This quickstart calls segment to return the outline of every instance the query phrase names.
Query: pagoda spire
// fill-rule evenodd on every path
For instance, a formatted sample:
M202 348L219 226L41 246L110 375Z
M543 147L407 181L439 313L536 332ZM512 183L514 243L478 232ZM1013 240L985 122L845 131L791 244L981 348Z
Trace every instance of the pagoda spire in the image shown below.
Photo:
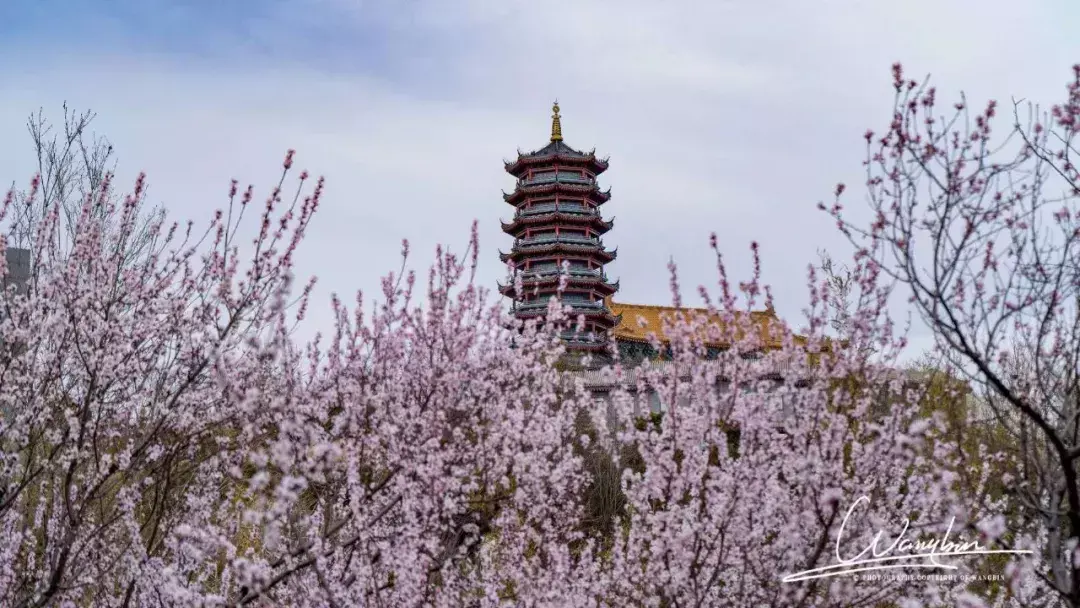
M550 142L556 142L563 140L561 129L560 110L557 100L556 100L553 105L552 125Z

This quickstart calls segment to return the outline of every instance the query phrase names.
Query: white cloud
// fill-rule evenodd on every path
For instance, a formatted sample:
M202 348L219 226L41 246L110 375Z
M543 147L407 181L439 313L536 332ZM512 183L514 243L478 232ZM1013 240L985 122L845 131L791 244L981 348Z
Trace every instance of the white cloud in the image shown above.
M903 59L916 74L932 71L943 93L967 89L976 98L1015 95L1052 103L1080 50L1052 2L1022 9L1000 1L940 3L921 0L890 4L854 0L730 2L513 2L486 0L411 3L412 13L394 4L315 0L291 5L257 24L260 41L288 35L295 23L378 26L415 49L407 84L398 75L334 72L316 65L227 61L195 64L164 56L32 53L27 61L0 69L7 93L0 102L1 179L25 182L31 171L22 118L40 105L55 111L63 100L99 111L98 127L114 141L127 174L145 169L156 197L180 215L202 218L222 203L230 177L269 188L286 147L299 150L298 164L328 178L327 197L297 264L301 273L320 276L320 293L376 289L378 276L395 267L401 237L412 240L418 266L426 264L436 241L463 246L471 219L481 219L482 281L491 285L503 275L495 250L510 246L497 221L510 215L498 192L513 182L502 172L501 159L545 144L551 98L560 97L568 143L611 155L612 168L606 176L615 197L605 210L618 219L607 243L620 249L611 274L622 279L622 300L666 304L668 256L679 262L687 297L698 284L716 284L706 237L715 229L738 275L748 271L748 244L755 239L762 243L766 279L777 291L781 313L796 318L805 299L805 269L819 247L845 249L830 221L813 207L839 181L859 183L863 129L886 124L891 101L888 66Z

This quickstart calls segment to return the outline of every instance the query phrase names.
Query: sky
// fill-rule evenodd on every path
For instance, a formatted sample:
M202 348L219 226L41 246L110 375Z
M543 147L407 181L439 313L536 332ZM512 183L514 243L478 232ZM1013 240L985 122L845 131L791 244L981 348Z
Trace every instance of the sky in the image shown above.
M760 242L765 282L773 287L779 314L797 323L807 299L806 271L823 248L842 261L851 249L816 202L829 199L837 181L849 184L848 209L860 208L864 130L886 128L892 108L890 64L900 60L912 76L931 75L943 101L965 91L971 101L1025 99L1048 105L1060 100L1073 63L1080 62L1079 9L1064 0L1018 3L999 0L813 0L669 0L533 0L188 0L6 0L0 8L0 184L27 184L34 170L25 118L40 107L56 121L64 104L97 112L95 130L114 143L122 185L140 171L148 173L151 202L164 204L175 218L203 221L224 204L231 177L265 194L274 183L286 148L297 149L297 165L327 178L326 196L297 258L298 278L319 277L310 324L326 331L330 293L376 292L380 276L398 267L401 238L411 240L414 269L425 270L438 242L463 250L474 218L480 222L481 263L478 281L493 287L506 273L496 254L512 242L498 227L513 211L500 197L514 185L501 162L547 144L552 100L560 100L564 137L571 146L610 156L611 167L600 180L614 195L603 209L616 223L604 242L619 253L608 274L620 280L619 301L647 304L670 304L668 261L675 260L688 304L697 302L696 287L717 285L708 236L713 231L736 279L750 273L749 243Z

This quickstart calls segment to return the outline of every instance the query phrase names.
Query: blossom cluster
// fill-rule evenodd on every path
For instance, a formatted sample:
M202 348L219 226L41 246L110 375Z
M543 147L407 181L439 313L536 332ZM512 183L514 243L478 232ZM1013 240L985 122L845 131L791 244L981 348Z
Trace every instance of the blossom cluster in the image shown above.
M904 342L885 313L886 292L872 263L859 264L860 309L845 336L826 337L828 288L811 274L806 325L798 334L782 323L761 332L747 312L761 295L760 268L735 290L720 262L720 297L706 315L668 319L669 362L641 367L632 377L619 362L601 371L607 388L599 392L563 366L559 324L575 322L553 301L548 324L515 324L476 280L476 231L465 258L440 249L425 280L405 268L386 277L373 309L359 293L351 305L332 297L332 330L300 345L290 329L307 314L313 281L295 294L291 263L323 195L322 178L312 187L305 171L293 196L283 194L294 154L288 153L281 180L257 210L252 189L230 188L228 203L202 231L160 219L145 227L150 246L131 256L142 176L132 195L115 203L107 183L85 202L69 243L55 238L61 219L56 206L38 224L27 290L5 292L0 326L0 604L16 606L391 606L872 605L884 601L932 602L969 597L965 586L918 582L861 585L848 577L784 583L789 573L830 565L848 507L861 496L871 497L858 526L847 526L843 541L859 552L882 529L895 536L905 523L923 535L940 531L952 520L971 527L1000 507L983 492L986 474L962 485L963 450L943 439L946 423L920 411L920 393L897 378L893 364ZM244 240L246 213L258 217L251 241ZM647 394L659 395L663 408L650 410ZM996 589L1003 603L1016 590ZM672 266L673 298L680 289Z

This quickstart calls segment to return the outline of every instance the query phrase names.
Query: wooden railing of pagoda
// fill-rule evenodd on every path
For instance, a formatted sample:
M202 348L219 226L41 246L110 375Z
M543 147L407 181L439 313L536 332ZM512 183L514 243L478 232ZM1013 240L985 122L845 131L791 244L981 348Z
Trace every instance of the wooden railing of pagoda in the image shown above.
M597 184L595 179L573 174L567 174L561 173L558 176L554 175L547 175L524 179L519 179L517 183L520 186L529 186L540 185L558 182L591 185Z
M542 309L547 309L551 297L542 297L542 298L525 302L515 302L511 307L511 311L518 311ZM594 301L564 296L561 300L562 303L576 308L588 308L601 309L605 306L603 301Z
M539 203L527 208L521 209L517 214L518 217L537 215L548 213L559 212L577 214L584 214L595 213L594 209L583 204L569 203Z
M514 247L525 246L540 245L554 243L587 244L588 245L600 245L600 239L597 237L585 237L559 234L561 235L553 235L537 236L520 239L516 239L514 243Z
M572 276L593 276L606 279L606 277L601 269L574 268L564 269L554 263L549 265L533 266L526 270L522 271L523 276L530 277L536 276L559 275L566 274Z

